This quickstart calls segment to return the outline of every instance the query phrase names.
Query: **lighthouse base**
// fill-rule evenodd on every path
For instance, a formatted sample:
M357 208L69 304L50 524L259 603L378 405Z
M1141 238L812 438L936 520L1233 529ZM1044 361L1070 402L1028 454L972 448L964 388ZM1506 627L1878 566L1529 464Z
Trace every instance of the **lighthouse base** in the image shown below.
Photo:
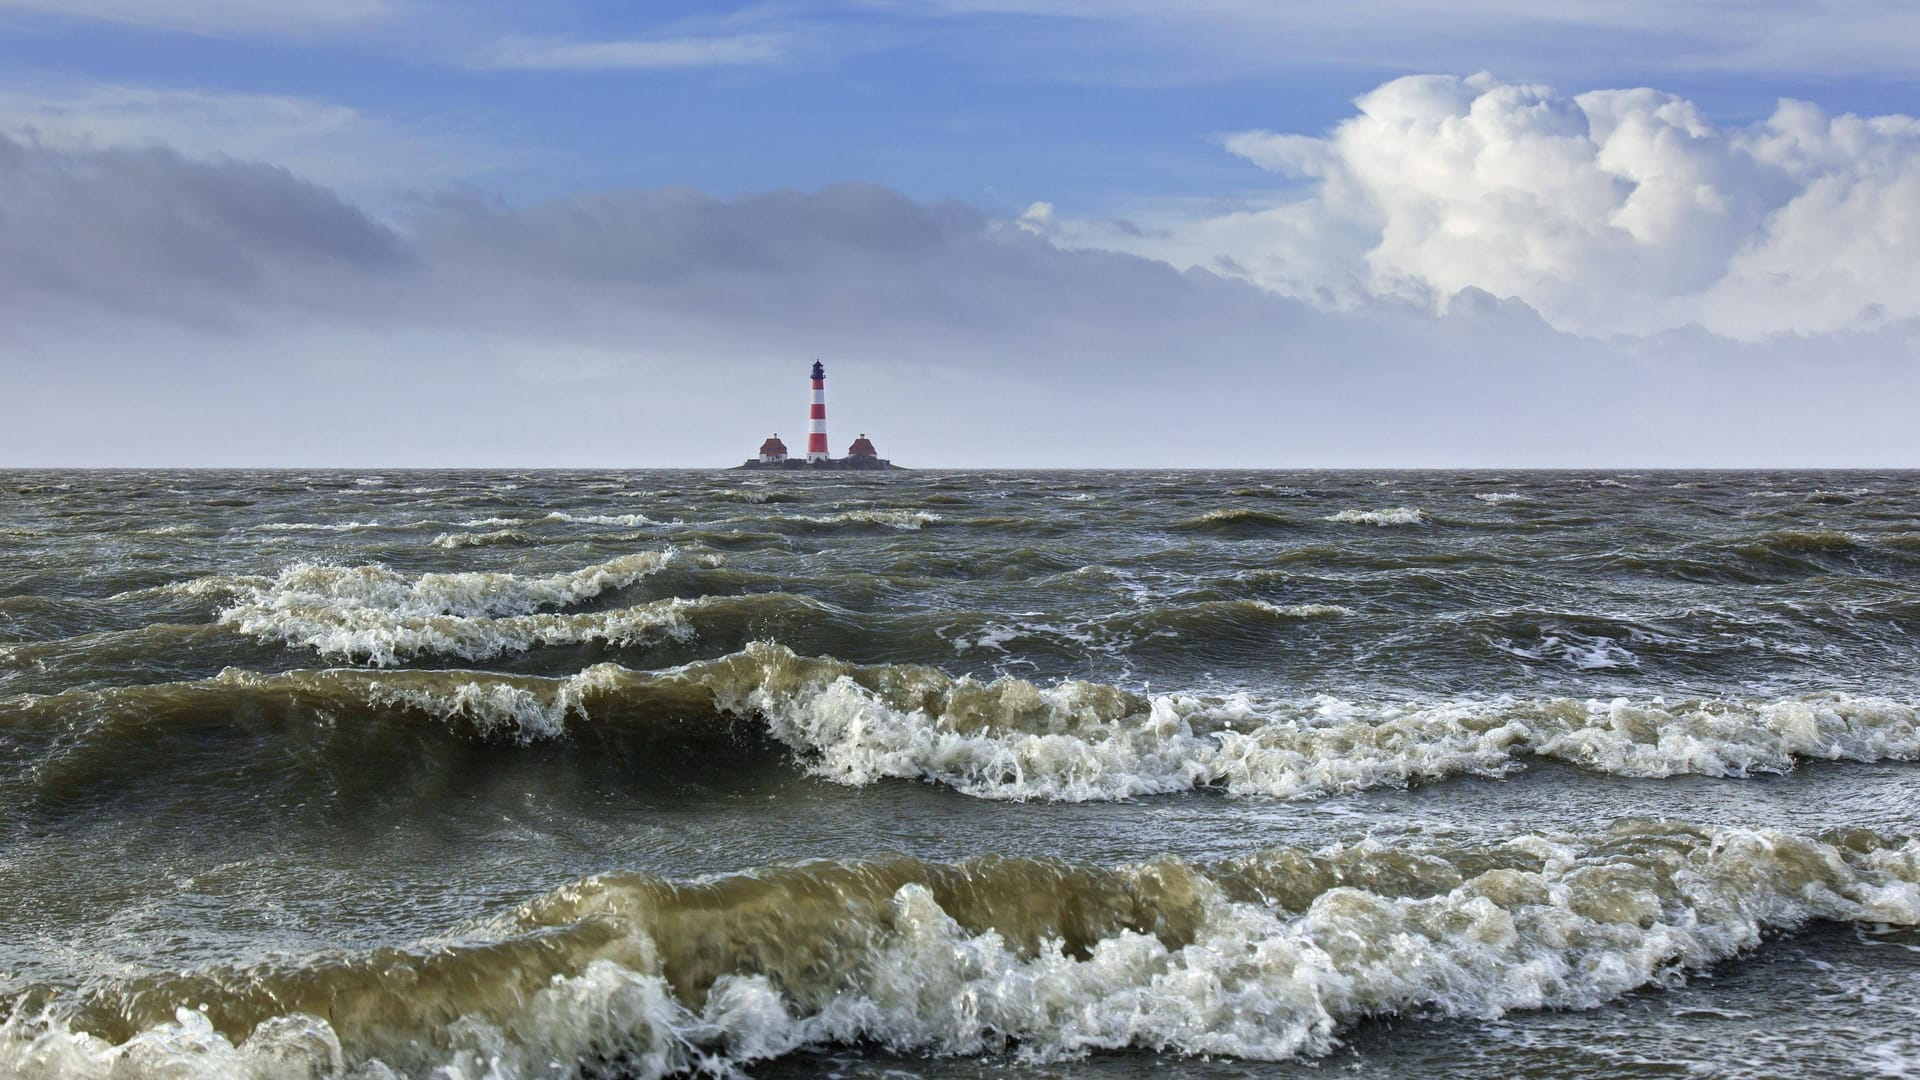
M792 459L779 462L763 462L757 459L750 459L734 469L781 471L909 471L904 467L893 464L890 460L871 457L847 457L843 458L811 461Z

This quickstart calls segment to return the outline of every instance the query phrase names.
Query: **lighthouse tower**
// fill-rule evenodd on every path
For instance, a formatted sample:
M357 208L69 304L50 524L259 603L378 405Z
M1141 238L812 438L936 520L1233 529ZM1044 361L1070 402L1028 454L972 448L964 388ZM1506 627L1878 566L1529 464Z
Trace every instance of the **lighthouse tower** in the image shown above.
M808 463L829 461L829 454L825 418L824 365L816 359L812 368L812 397L809 436L806 458Z
M812 392L809 431L803 458L798 454L789 456L787 448L777 435L768 438L761 446L757 455L747 460L738 468L792 470L892 470L903 468L879 456L873 442L863 433L848 448L846 458L834 458L830 456L826 424L824 364L816 359L811 368ZM0 0L1 8L7 0Z

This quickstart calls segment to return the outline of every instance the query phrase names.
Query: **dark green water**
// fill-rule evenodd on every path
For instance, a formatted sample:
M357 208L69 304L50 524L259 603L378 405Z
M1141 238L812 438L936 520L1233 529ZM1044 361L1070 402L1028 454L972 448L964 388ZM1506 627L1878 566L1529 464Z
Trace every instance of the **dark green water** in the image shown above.
M1920 1067L1920 668L1920 474L1044 473L0 473L0 1004L0 1076L625 1076L694 1069L769 1075L1111 1076L1896 1075Z

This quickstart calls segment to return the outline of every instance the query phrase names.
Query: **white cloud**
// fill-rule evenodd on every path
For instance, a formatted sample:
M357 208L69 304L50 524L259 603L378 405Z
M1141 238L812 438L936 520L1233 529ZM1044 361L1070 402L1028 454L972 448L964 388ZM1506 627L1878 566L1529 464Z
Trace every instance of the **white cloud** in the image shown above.
M1920 317L1920 121L1907 117L1832 116L1807 103L1784 101L1769 120L1751 127L1717 130L1690 101L1648 89L1608 90L1573 96L1484 76L1416 76L1394 80L1357 99L1358 113L1323 138L1246 131L1225 140L1229 151L1307 185L1258 208L1208 215L1168 215L1129 232L1090 222L1061 222L1052 233L1066 243L1117 248L1244 277L1275 292L1338 307L1377 297L1398 297L1438 308L1467 288L1525 301L1559 328L1596 336L1652 333L1693 323L1735 338L1862 329Z
M112 22L209 34L294 34L333 30L378 20L393 14L394 6L389 0L0 0L0 15L6 12Z
M436 188L489 171L518 155L480 134L464 134L437 124L430 130L399 124L337 103L307 98L86 82L45 77L0 84L0 134L27 139L61 150L164 146L191 156L271 162L313 180L363 196L409 188Z
M1035 232L1059 227L1043 206L1008 222L959 202L922 203L883 188L857 184L725 198L682 189L609 191L520 206L466 191L423 202L396 227L377 222L335 193L276 167L187 157L167 149L64 149L0 140L0 377L11 411L0 431L0 460L18 464L505 464L706 465L736 461L803 408L805 363L821 355L836 375L836 415L871 433L892 458L918 465L1697 465L1913 464L1910 408L1920 391L1915 322L1870 333L1738 343L1697 331L1603 341L1553 331L1524 305L1468 291L1441 314L1360 293L1343 312L1285 299L1237 281L1112 252L1065 250ZM1845 151L1845 137L1833 145L1798 137L1767 149L1804 169Z
M718 67L764 66L780 62L788 54L789 40L778 34L757 33L721 36L685 36L603 41L571 41L544 39L518 39L499 44L479 57L478 66L497 69L574 70L661 70Z

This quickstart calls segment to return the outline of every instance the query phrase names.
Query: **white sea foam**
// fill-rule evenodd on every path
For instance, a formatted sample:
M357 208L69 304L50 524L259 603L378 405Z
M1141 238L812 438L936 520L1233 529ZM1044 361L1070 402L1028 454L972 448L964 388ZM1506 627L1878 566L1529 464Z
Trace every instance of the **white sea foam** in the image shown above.
M1475 499L1491 505L1502 505L1525 502L1529 501L1528 496L1518 492L1491 492L1474 494Z
M1102 649L1111 645L1113 637L1096 623L1076 622L1047 618L1043 612L1007 613L1013 621L995 621L980 626L971 632L960 626L938 627L934 633L943 640L949 641L958 655L977 650L988 650L1006 654L1008 644L1018 641L1035 639L1072 642L1090 650Z
M1033 632L1030 626L1005 623L993 623L979 629L978 633L971 636L960 634L951 639L955 653L964 653L975 650L989 650L1005 653L1007 644L1028 636ZM943 630L941 636L946 636Z
M1324 521L1345 524L1360 524L1380 527L1422 525L1429 523L1429 519L1425 512L1417 508L1400 507L1381 510L1348 509L1323 517Z
M1352 610L1341 605L1317 603L1282 605L1256 599L1250 603L1259 609L1278 616L1294 619L1315 619L1353 615Z
M449 524L462 528L481 528L524 524L523 519L498 516L454 522L441 522L433 520L418 520L399 522L367 521L353 520L337 522L268 522L246 527L254 531L277 532L353 532L387 530L393 531L416 530Z
M413 523L402 525L391 525L376 521L355 521L340 522L269 522L251 526L254 530L272 532L347 532L416 527Z
M1558 661L1583 670L1597 670L1638 667L1641 659L1623 644L1606 635L1587 635L1569 632L1562 634L1549 634L1529 645L1523 645L1504 639L1491 642L1495 647L1522 659L1541 661Z
M401 705L524 740L557 736L570 716L588 724L631 694L669 693L680 704L705 699L718 714L761 725L811 773L854 787L890 778L928 780L977 798L1093 802L1213 788L1242 797L1304 798L1467 775L1505 776L1536 755L1623 777L1738 776L1791 770L1798 760L1920 760L1920 713L1912 703L1831 693L1758 702L1491 698L1368 703L1329 697L1275 701L1239 695L1138 695L1097 683L1069 681L1047 687L1011 677L984 683L916 667L864 668L796 656L781 646L757 644L730 656L651 674L603 664L566 679L540 680L471 676L451 684L412 673L366 689L375 705ZM481 629L390 622L350 640L362 651L411 633L410 647L455 652L548 642L690 634L689 618L734 598L712 597L573 616L535 615L493 620ZM982 639L1025 629L1000 625L981 630Z
M932 512L894 509L890 510L857 510L819 516L803 515L786 515L785 520L805 522L822 525L867 524L876 525L903 531L916 531L943 520L941 516Z
M529 743L563 736L569 717L586 717L585 695L619 684L625 669L609 664L596 666L554 685L544 687L521 685L507 679L449 676L415 682L375 682L365 686L367 702L375 707L408 707L444 721L464 721L480 735ZM449 689L445 680L450 678L455 684Z
M430 542L432 546L447 549L457 549L467 547L524 544L533 543L533 538L527 533L512 528L476 533L441 533Z
M323 657L359 660L386 667L416 655L437 655L476 660L542 646L603 642L618 646L636 646L669 639L687 641L695 635L683 609L693 602L676 598L630 607L587 613L536 613L491 617L408 613L352 606L329 608L279 608L263 611L234 608L222 613L221 622L251 635L313 650Z
M633 583L665 566L676 554L670 550L629 555L574 571L532 577L502 572L431 573L410 577L380 565L345 566L305 563L295 565L267 583L235 582L236 602L219 613L219 622L248 635L312 649L324 656L364 659L377 664L393 664L405 657L425 653L477 659L531 646L601 640L630 645L663 634L682 638L691 632L673 604L664 603L582 614L543 612L539 609L576 604Z
M1280 848L1212 869L1168 859L1107 872L1137 898L1154 931L1111 930L1074 952L1052 934L1025 948L1015 930L1033 897L987 896L984 917L944 908L927 869L877 891L835 896L833 916L851 929L840 946L809 934L808 896L761 890L768 904L744 922L724 907L656 925L666 890L643 879L587 879L523 906L514 916L553 943L539 951L552 972L521 993L473 994L466 984L519 975L475 954L473 975L443 989L429 969L409 975L429 996L418 1006L375 985L344 986L339 1029L311 1014L276 1016L231 1041L191 1007L117 1045L45 1016L12 1017L0 1025L0 1073L28 1080L115 1080L120 1077L391 1077L397 1073L504 1080L565 1075L612 1057L624 1075L720 1074L803 1047L872 1044L896 1053L1012 1054L1034 1064L1129 1048L1273 1061L1332 1052L1348 1027L1369 1017L1496 1017L1519 1010L1595 1008L1641 988L1668 987L1810 921L1920 925L1920 844L1908 839L1861 851L1776 831L1626 824L1601 837L1524 835L1464 856L1366 842L1306 852ZM1288 883L1289 867L1314 864L1416 867L1428 886L1410 891L1334 883L1302 897L1302 907L1245 898L1228 881ZM676 990L666 956L704 943L720 973L700 990ZM703 930L726 918L728 930L680 942L674 926ZM581 920L554 927L539 920L547 907ZM589 923L597 932L578 941L563 935Z
M793 748L814 773L858 786L889 777L932 780L973 796L995 799L1079 801L1129 798L1215 786L1237 795L1298 798L1468 774L1501 775L1534 753L1617 775L1664 776L1686 773L1726 776L1790 770L1797 759L1904 760L1920 759L1920 717L1912 704L1835 694L1757 703L1475 699L1422 703L1365 703L1322 698L1301 702L1256 702L1244 696L1165 695L1143 698L1095 683L1067 682L1046 688L1008 677L989 683L918 676L891 692L869 687L845 670L798 661L783 648L755 646L758 674L721 680L711 687L717 707L736 716L764 718L771 736Z
M0 1074L20 1080L127 1080L150 1077L171 1080L318 1080L349 1077L341 1042L327 1021L302 1013L270 1019L237 1045L223 1037L202 1013L184 1006L176 1010L173 1022L146 1029L119 1045L46 1018L13 1017L0 1024ZM356 1080L386 1080L400 1075L375 1060L350 1074Z
M274 579L256 575L208 575L181 581L117 593L107 599L114 601L133 601L161 597L184 597L192 599L219 598L239 595L254 590L270 586Z
M661 524L642 514L636 513L613 515L577 515L554 510L541 520L553 522L634 528Z

